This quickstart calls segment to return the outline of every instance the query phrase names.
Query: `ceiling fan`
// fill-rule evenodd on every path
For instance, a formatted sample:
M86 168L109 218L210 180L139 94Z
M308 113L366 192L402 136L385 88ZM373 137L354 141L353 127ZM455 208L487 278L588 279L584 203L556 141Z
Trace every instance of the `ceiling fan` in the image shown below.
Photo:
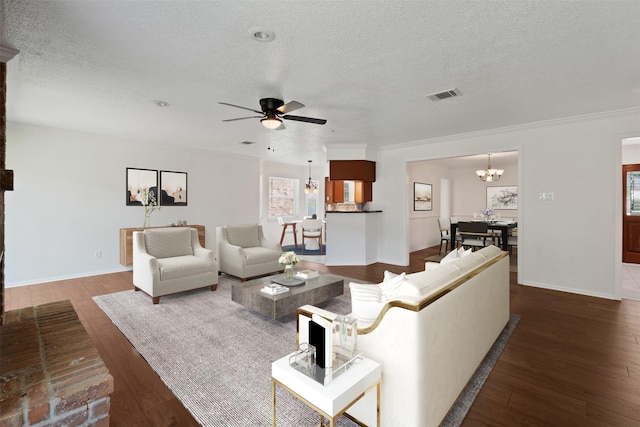
M264 98L259 101L262 111L260 111L245 107L223 102L218 102L220 104L243 109L251 111L261 115L257 116L252 116L222 120L225 122L248 119L255 118L261 118L260 122L268 129L285 129L281 119L297 121L315 124L324 125L327 120L307 117L285 114L304 107L305 105L296 101L291 101L285 104L282 100L271 98Z

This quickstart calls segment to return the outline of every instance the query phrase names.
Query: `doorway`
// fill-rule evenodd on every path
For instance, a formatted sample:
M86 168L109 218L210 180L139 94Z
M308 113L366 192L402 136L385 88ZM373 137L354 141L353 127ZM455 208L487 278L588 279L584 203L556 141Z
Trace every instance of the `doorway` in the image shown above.
M621 294L622 299L640 300L640 138L627 138L622 141L622 234L622 243Z

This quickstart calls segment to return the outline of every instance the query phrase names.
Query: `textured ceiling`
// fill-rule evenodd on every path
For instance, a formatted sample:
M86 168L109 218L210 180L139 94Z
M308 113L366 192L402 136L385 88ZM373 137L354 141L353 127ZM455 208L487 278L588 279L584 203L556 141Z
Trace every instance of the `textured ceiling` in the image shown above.
M307 159L324 160L323 144L366 144L384 146L431 138L640 106L640 1L511 1L337 1L76 1L4 0L4 24L1 45L21 52L9 64L7 112L9 120L141 140L258 156L285 162L305 164ZM286 121L286 130L268 131L255 119L225 123L221 120L252 115L247 111L217 104L221 101L258 109L259 98L274 97L307 104L293 114L328 119L326 126ZM263 43L250 39L249 28L262 27L276 32L275 42ZM457 87L463 95L434 103L426 95ZM156 107L155 100L168 101L169 108Z

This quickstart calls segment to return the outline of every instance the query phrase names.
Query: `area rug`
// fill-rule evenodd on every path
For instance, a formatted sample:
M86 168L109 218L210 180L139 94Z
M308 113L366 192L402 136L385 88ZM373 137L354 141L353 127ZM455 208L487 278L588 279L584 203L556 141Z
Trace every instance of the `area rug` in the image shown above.
M93 298L200 424L204 426L225 426L271 425L271 363L295 350L295 321L280 323L251 312L231 300L231 284L238 283L236 279L221 276L215 293L205 289L161 298L159 305L153 305L147 295L131 290L99 296ZM487 358L470 383L474 384L467 393L463 393L445 421L447 426L459 425L492 368L513 329L505 328L502 338L497 342ZM282 389L277 388L277 426L317 425L318 415ZM342 314L350 313L349 279L345 279L345 295L333 299L325 309ZM357 424L342 416L336 425L351 427Z

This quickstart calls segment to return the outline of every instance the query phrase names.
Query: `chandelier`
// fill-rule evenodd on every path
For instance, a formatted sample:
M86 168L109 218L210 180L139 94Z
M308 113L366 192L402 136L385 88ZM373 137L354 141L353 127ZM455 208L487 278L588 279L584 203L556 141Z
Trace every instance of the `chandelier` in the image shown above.
M498 181L504 172L504 170L500 169L495 169L491 167L490 159L491 153L488 153L488 165L487 169L483 170L476 170L477 175L480 180L488 182Z
M308 181L305 185L305 193L317 193L318 189L318 185L312 181L311 176L311 164L312 160L308 160L309 166L309 177Z

